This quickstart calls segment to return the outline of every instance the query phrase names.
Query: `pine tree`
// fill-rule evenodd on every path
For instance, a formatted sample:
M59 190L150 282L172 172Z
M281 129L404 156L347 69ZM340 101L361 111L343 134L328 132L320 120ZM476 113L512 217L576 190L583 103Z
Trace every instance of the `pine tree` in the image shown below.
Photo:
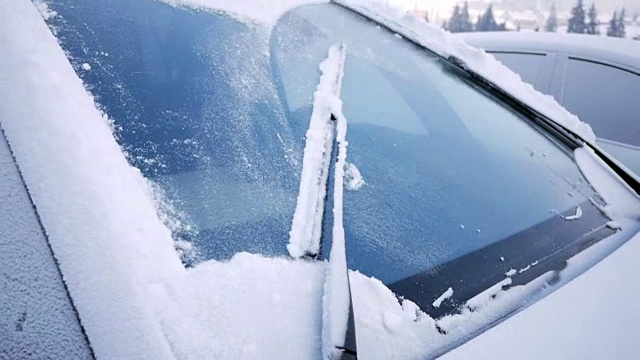
M493 7L491 3L485 12L478 20L476 27L476 31L494 31L499 30L498 25L495 20L493 13Z
M599 23L597 13L597 11L595 7L595 4L592 4L589 10L588 14L588 18L589 20L586 27L586 32L587 34L598 35L600 34L599 27Z
M625 38L626 36L625 20L626 14L626 9L622 7L618 20L618 34L620 38Z
M452 15L447 25L447 30L453 33L462 32L462 26L460 9L459 5L456 4Z
M468 1L465 1L460 15L461 23L461 28L462 32L472 32L473 30L473 24L470 18L468 3Z
M557 13L556 8L554 2L551 7L548 19L547 20L545 26L545 31L548 32L557 32L558 24Z
M570 18L568 22L568 28L567 33L585 33L586 28L585 17L585 12L584 7L583 0L578 0L576 5L572 9Z
M617 12L614 12L613 16L609 23L607 30L607 36L612 37L620 37L619 34L619 20Z

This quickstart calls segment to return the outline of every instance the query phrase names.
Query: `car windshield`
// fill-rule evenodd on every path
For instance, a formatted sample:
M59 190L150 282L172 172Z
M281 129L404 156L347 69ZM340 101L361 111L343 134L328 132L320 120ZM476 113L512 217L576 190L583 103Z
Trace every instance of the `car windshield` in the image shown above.
M498 282L513 268L522 269L554 253L608 221L590 201L599 199L575 165L572 151L542 133L521 116L456 75L451 65L420 47L353 13L336 6L317 5L300 8L285 15L273 31L271 42L271 60L290 124L299 125L297 136L302 136L311 115L311 97L317 85L317 67L332 44L343 41L348 47L342 89L343 110L348 122L348 146L344 219L349 267L381 280L400 295L410 298L436 316L444 314L480 291ZM436 310L430 304L450 286L461 281L469 283L454 288L456 296ZM543 265L529 275L545 273L550 268ZM428 289L416 285L428 281ZM325 257L330 247L322 246Z
M188 266L205 259L225 260L242 251L285 257L298 194L306 132L319 76L318 65L326 58L329 47L342 41L348 45L342 97L349 141L344 217L349 267L379 279L401 295L414 296L419 305L432 303L434 294L416 290L416 276L435 277L433 270L447 268L450 278L440 270L435 294L460 276L472 285L460 301L499 281L513 267L521 268L557 253L608 221L593 203L601 202L576 166L571 149L557 143L511 109L457 75L454 69L440 58L356 14L334 4L308 5L289 12L271 29L242 22L225 15L175 8L152 0L64 0L64 6L52 0L52 7L60 15L51 20L61 45L112 126L128 160L156 185L162 216L173 231L177 246ZM454 308L454 300L437 311L439 315ZM323 244L321 258L329 247Z

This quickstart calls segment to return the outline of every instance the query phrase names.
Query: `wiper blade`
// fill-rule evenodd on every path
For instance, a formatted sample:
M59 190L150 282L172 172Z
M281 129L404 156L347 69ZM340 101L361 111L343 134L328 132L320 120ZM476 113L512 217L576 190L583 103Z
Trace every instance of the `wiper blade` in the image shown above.
M306 256L315 258L319 253L328 177L334 138L334 132L335 124L333 120L332 109L339 100L342 78L342 67L336 67L330 54L329 58L319 66L322 73L318 87L314 95L313 111L306 135L306 143L303 158L303 165L298 198L290 232L290 239L287 247L291 257L298 258Z
M337 359L345 353L344 347L351 307L351 298L346 257L345 236L343 220L343 208L344 176L347 152L347 121L342 111L342 104L339 98L347 47L343 44L331 48L326 62L324 71L335 72L336 85L331 104L332 115L335 119L336 137L336 160L334 169L333 196L333 220L331 249L328 268L325 283L323 302L323 358Z
M539 112L513 96L504 90L467 67L463 61L454 56L450 56L444 60L456 70L458 74L474 85L484 90L500 101L510 106L526 116L530 120L553 135L554 137L573 150L583 146L587 142L578 135L563 126L543 115Z
M287 247L291 256L295 258L305 257L315 257L319 254L321 238L331 237L331 247L324 285L322 325L322 351L324 359L335 359L347 356L355 357L355 332L347 265L343 219L343 206L344 176L346 160L346 136L347 128L346 119L342 112L342 103L340 98L346 53L346 45L333 45L329 50L327 59L319 66L322 73L314 98L313 109L309 127L307 132L299 194L290 233L290 241ZM331 231L322 232L323 216L327 206L327 188L333 189L333 196L330 202L333 206L333 220ZM331 187L327 187L332 168L334 177ZM349 337L348 350L345 346L347 333Z

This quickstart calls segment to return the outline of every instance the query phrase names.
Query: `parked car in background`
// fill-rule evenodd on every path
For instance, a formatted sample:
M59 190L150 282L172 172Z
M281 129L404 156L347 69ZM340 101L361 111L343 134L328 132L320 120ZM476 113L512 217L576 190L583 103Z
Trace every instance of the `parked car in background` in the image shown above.
M556 102L532 89L495 59L429 24L366 1L266 1L170 0L2 0L0 8L0 359L125 359L430 359L447 353L482 334L536 308L619 254L638 256L634 246L640 245L640 184L595 147L593 132ZM619 310L640 314L632 307L614 306L615 301L635 301L632 295L608 299L590 308L593 318ZM637 344L637 331L627 331L606 344L588 341L614 354L617 342ZM557 327L573 325L571 336L589 335L599 327L582 327L546 311ZM599 286L578 294L582 300L607 287ZM631 282L610 292L618 295L635 284ZM578 307L571 301L553 309ZM618 271L620 280L636 273Z
M471 45L479 47L492 54L508 67L519 74L523 80L531 84L541 92L551 95L567 109L592 126L598 138L598 144L636 174L640 174L640 95L640 42L625 39L577 34L540 33L536 32L514 32L484 33L478 32L458 35Z

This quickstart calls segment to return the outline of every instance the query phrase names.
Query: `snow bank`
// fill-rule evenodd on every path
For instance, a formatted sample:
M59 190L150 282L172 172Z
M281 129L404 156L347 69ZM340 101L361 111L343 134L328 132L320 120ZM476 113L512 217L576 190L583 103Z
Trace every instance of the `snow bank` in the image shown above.
M595 143L595 136L590 126L582 122L575 116L562 107L553 97L540 93L529 84L522 81L519 75L515 73L502 64L492 56L480 49L469 46L462 40L421 18L392 7L381 1L359 0L336 0L336 2L356 10L383 24L399 34L426 47L441 56L445 57L454 56L460 60L471 70L479 74L513 96L591 143Z
M62 50L30 0L8 0L0 2L0 90L2 126L11 145L50 240L56 258L97 358L119 359L228 358L316 358L320 355L321 307L325 264L266 258L241 253L227 263L205 262L190 270L184 269L175 250L170 231L158 217L151 188L138 170L130 166L114 138L108 123L101 115Z
M326 3L330 0L275 0L271 1L255 0L162 0L158 0L174 6L182 6L197 9L210 11L223 12L240 20L253 22L271 27L281 16L292 8L306 4L315 3Z

